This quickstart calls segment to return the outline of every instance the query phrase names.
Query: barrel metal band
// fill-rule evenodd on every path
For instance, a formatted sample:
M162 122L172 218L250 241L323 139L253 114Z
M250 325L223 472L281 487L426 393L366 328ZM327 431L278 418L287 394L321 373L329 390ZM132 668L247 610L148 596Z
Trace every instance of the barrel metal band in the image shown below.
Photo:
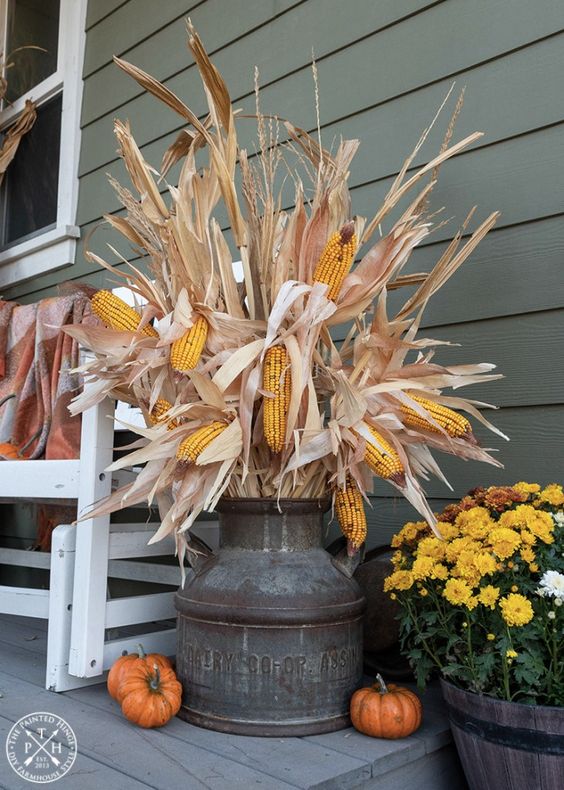
M519 750L558 756L564 755L564 737L561 735L546 733L526 728L514 727L478 719L455 708L452 704L447 703L448 712L451 723L458 728L474 736L495 744Z

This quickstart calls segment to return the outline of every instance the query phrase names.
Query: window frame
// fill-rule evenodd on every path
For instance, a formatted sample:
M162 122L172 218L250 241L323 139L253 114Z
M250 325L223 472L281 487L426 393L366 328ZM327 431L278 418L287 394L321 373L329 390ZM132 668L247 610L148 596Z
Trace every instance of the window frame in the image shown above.
M83 83L82 76L84 58L87 0L60 0L57 67L56 71L0 112L0 132L9 127L23 110L26 99L33 99L38 108L62 92L62 107L60 149L65 154L60 156L56 223L28 237L20 242L16 241L0 250L0 288L7 288L46 273L72 265L75 261L76 245L81 232L76 224L79 179L78 174L80 146L80 121ZM0 45L5 52L8 0L0 0Z

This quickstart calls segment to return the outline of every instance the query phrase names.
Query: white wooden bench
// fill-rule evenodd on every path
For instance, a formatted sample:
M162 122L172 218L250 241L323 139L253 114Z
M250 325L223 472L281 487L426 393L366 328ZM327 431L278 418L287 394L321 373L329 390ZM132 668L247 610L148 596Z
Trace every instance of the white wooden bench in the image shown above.
M46 687L58 692L100 681L103 674L123 651L134 651L140 641L146 650L172 655L175 649L175 627L156 629L154 625L145 632L131 636L108 639L105 631L175 618L172 592L159 592L108 599L107 582L108 577L171 585L180 583L179 566L128 560L175 553L172 537L150 546L146 544L155 528L154 524L111 524L108 516L80 521L77 526L61 525L53 530L51 554L0 547L0 563L50 570L49 590L0 585L0 612L48 619L48 637ZM83 414L80 460L0 461L0 496L3 500L46 501L76 500L79 514L85 513L92 504L111 492L112 477L104 471L111 462L114 439L114 402L108 399Z

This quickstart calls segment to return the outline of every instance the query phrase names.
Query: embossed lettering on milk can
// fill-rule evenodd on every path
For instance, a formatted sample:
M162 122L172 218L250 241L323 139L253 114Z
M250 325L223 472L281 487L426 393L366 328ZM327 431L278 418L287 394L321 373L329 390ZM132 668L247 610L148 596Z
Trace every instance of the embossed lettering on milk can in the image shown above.
M177 673L185 691L180 716L195 724L232 733L270 735L301 735L333 731L348 725L349 698L362 679L362 616L365 601L349 570L322 548L323 513L328 509L328 501L287 499L276 500L264 499L224 499L219 503L220 547L217 554L205 557L187 577L185 585L176 595L178 618Z

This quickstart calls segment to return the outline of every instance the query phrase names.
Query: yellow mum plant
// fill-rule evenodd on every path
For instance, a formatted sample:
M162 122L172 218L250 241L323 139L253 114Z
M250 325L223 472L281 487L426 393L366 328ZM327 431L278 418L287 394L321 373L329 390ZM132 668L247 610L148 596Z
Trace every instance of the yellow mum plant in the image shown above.
M402 274L413 250L445 222L429 204L441 165L481 137L477 132L453 143L454 121L449 125L442 148L426 165L416 166L429 126L391 184L382 204L369 219L354 214L347 178L359 141L342 139L330 152L313 136L282 118L262 116L257 87L257 109L251 120L233 108L226 84L209 58L197 33L189 24L189 46L201 77L209 111L200 119L179 97L140 69L116 57L115 63L187 124L164 155L159 171L145 160L128 124L116 120L115 133L131 189L111 180L124 211L105 218L132 246L142 262L137 268L120 255L115 267L91 251L88 258L109 270L136 298L133 308L105 289L92 296L92 308L101 324L71 328L69 332L93 353L83 368L87 384L73 406L76 414L109 395L141 408L148 427L138 430L141 446L109 468L143 465L135 482L119 490L90 514L99 514L145 501L158 503L163 521L153 540L174 532L182 559L189 529L202 510L213 510L220 497L332 498L352 553L363 543L367 531L364 505L377 477L396 489L410 501L433 530L437 527L420 482L433 474L444 480L432 450L499 465L476 441L468 416L496 431L484 417L484 405L448 391L496 378L490 364L442 366L433 356L444 342L417 335L425 306L495 224L495 212L470 231L473 208L430 272ZM250 152L238 144L238 129L258 125L257 141ZM397 309L388 308L387 294L401 288L409 293ZM166 181L173 165L178 173L176 186Z
M385 581L385 590L399 603L402 643L422 686L433 670L438 669L446 679L465 689L512 701L564 706L564 494L561 484L551 484L542 489L540 485L521 482L516 485L475 489L458 503L448 506L438 517L438 525L444 539L435 538L426 522L407 523L392 541L394 570Z

